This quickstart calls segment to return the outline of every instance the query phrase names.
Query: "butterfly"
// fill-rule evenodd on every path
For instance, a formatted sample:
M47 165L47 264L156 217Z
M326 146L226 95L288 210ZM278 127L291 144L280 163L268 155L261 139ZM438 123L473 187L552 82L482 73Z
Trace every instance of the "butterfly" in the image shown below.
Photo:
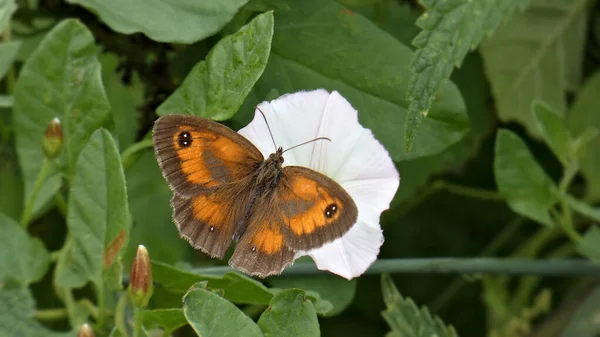
M238 241L229 262L231 266L247 274L264 277L281 273L285 267L293 262L297 253L315 249L342 236L356 223L358 214L357 206L349 194L336 182L323 174L302 166L284 166L284 150L279 146L266 160L257 147L248 140L228 127L211 120L191 115L172 114L163 116L156 120L153 130L153 143L157 160L163 175L173 192L171 203L173 210L173 219L182 237L189 241L192 246L215 258L223 259L233 241Z

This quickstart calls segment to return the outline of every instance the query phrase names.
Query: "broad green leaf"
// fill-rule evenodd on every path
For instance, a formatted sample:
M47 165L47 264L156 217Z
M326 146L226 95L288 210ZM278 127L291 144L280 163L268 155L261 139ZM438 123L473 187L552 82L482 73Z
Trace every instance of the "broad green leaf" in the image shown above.
M552 110L549 106L542 102L536 101L533 105L534 120L540 133L546 143L562 163L565 166L570 165L569 161L571 156L571 146L572 140L563 118L559 114Z
M50 256L43 244L38 238L33 238L15 221L4 214L0 214L0 255L0 283L16 283L25 287L32 283L41 279L48 269L50 262Z
M18 51L21 44L21 41L11 41L13 42L0 43L0 80L5 76L16 57Z
M158 309L154 310L147 310L143 312L143 325L148 329L154 328L158 327L170 332L188 324L182 309Z
M531 4L526 11L515 13L510 20L496 31L491 38L483 43L481 49L486 64L486 72L491 83L499 116L502 121L514 120L523 124L532 135L539 136L531 110L531 103L536 99L547 103L551 109L562 116L566 109L566 91L577 87L581 76L581 65L586 36L588 0L531 0Z
M202 281L208 281L208 289L220 289L224 290L224 297L229 300L235 303L246 304L268 304L273 296L273 292L268 289L261 283L241 274L234 272L230 272L221 276L215 275L210 275L196 274L188 271L184 271L160 262L153 261L153 280L167 290L176 293L183 293L193 284Z
M68 177L72 176L76 160L81 150L94 130L101 126L109 115L109 107L100 76L100 65L96 58L93 35L78 20L65 20L55 27L44 39L23 66L14 91L15 104L13 114L13 119L16 137L16 147L25 183L25 197L28 198L31 193L44 157L42 145L45 130L52 119L56 117L60 119L63 130L64 139L62 151L59 160L59 166ZM38 209L55 194L61 184L61 177L58 171L53 169L36 199L34 209Z
M598 319L600 312L600 286L596 286L585 298L576 311L571 317L569 323L562 330L560 337L597 337L600 333L600 322Z
M509 207L515 212L545 225L552 227L553 223L548 211L556 201L554 184L534 158L523 141L515 134L507 130L500 130L497 135L495 148L494 171L495 180L499 190L505 197Z
M183 311L188 322L199 336L206 337L221 337L236 336L258 337L263 336L259 328L254 322L232 303L216 294L204 289L200 289L196 288L189 291L183 298Z
M598 226L594 226L587 231L577 246L577 250L583 255L593 260L600 261L600 229Z
M100 61L102 65L102 79L107 97L110 103L112 116L115 126L119 149L122 150L131 145L136 139L139 127L138 114L137 108L143 103L144 95L144 89L136 72L131 77L131 84L125 85L121 78L122 74L118 70L119 60L117 55L110 53L100 54Z
M12 108L14 104L14 98L11 96L4 95L0 95L0 108Z
M114 30L121 33L130 34L141 32L153 40L161 42L190 43L203 39L216 33L232 19L236 13L248 0L230 0L208 1L184 0L167 1L155 0L131 0L127 1L113 0L70 0L66 2L82 5L98 15L102 21Z
M280 292L271 299L269 306L263 313L257 323L265 337L273 337L282 336L299 337L304 336L309 337L316 336L320 336L319 324L315 307L304 291L299 289L288 289Z
M432 317L430 313L426 307L419 309L411 299L404 298L397 290L390 276L386 274L382 274L381 283L382 281L382 292L384 301L386 305L386 310L382 312L382 315L392 330L387 336L391 337L418 336L456 337L457 333L452 326L447 326L437 317Z
M409 102L405 128L405 141L407 149L411 148L413 141L419 142L417 131L425 117L430 117L432 103L441 85L448 80L454 67L460 66L466 54L478 45L485 35L494 31L503 19L509 17L518 5L522 6L527 2L522 0L480 0L476 1L466 0L452 0L446 1L422 0L421 3L427 11L417 20L417 25L424 30L412 41L417 50L412 58L411 67L413 74L408 85L407 98Z
M44 327L34 318L35 312L35 303L33 297L28 289L24 288L8 289L0 288L0 336L13 337L11 336L34 337L75 337L76 333L72 332L62 333L56 333L49 330Z
M126 170L126 175L129 204L133 222L129 246L124 261L125 269L129 270L139 244L143 244L148 249L152 258L173 264L178 261L189 259L192 255L192 248L186 241L181 239L175 226L172 221L172 210L170 203L172 193L165 181L159 168L153 150L147 149Z
M568 205L577 212L593 220L600 222L600 208L595 208L584 202L580 201L569 195L564 196Z
M569 128L574 136L579 136L589 128L595 128L600 130L600 116L598 109L600 102L600 72L596 72L593 76L588 79L584 86L579 92L569 113L568 120ZM587 149L580 160L581 171L587 182L586 198L593 201L600 201L600 157L598 154L598 148L600 148L600 137L596 137L587 145Z
M14 0L3 0L0 4L0 34L5 30L9 23L12 15L15 11L17 8L17 6Z
M408 89L408 80L412 73L409 66L412 51L361 15L347 11L342 5L332 1L308 0L300 1L286 0L289 10L280 10L275 13L277 25L273 39L272 51L267 68L254 89L255 96L262 100L274 87L282 94L311 89L322 88L339 91L358 111L361 124L372 130L376 138L381 141L396 162L438 153L460 140L468 130L469 126L464 103L455 85L448 83L441 86L438 97L417 136L417 146L409 153L404 152L404 124L408 103L405 98L405 93Z
M67 242L62 251L56 273L56 280L59 285L67 287L82 287L89 279L100 283L103 269L110 267L121 253L127 240L129 229L129 216L124 174L122 168L118 151L110 134L105 129L99 129L92 135L82 151L77 162L74 176L71 182L67 219L67 224L69 231Z
M215 45L209 53L206 60L196 64L179 88L162 104L158 108L156 112L160 115L175 113L185 113L218 120L222 120L230 118L235 114L254 85L265 69L271 48L271 42L273 34L273 15L271 11L258 16L234 34L224 38Z
M321 276L293 276L295 277L282 276L271 278L268 283L275 287L283 289L290 288L297 288L305 290L309 296L311 291L316 293L318 296L315 302L315 308L320 315L331 316L338 314L348 307L354 298L356 287L356 278L349 281L345 279L331 275L325 275ZM318 303L324 301L328 303Z

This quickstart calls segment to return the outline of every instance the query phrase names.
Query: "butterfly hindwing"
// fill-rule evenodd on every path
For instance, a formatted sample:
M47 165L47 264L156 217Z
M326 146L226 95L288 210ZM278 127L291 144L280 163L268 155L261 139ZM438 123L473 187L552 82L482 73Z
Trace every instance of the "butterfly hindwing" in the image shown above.
M164 176L173 191L185 197L190 197L218 186L237 181L253 174L260 163L264 158L258 149L245 138L232 130L214 121L190 115L166 115L156 120L153 132L153 141L157 159Z
M356 223L358 212L357 208L352 198L340 185L330 178L313 170L304 167L294 166L283 167L282 176L277 191L277 205L283 221L282 231L285 235L289 247L296 251L305 251L317 248L342 236Z

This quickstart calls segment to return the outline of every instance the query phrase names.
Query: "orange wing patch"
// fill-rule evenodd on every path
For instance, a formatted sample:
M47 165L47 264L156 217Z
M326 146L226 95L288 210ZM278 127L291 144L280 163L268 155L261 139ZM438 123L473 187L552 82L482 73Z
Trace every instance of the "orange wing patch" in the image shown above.
M278 229L272 228L265 228L255 234L255 235L252 239L253 250L255 249L259 251L268 255L273 255L281 251L284 244L284 237L282 233Z
M221 203L215 201L211 199L205 195L199 195L194 197L191 204L192 208L192 212L195 219L199 220L208 225L210 225L213 231L215 227L219 227L223 225L227 219L226 220L227 211L225 208L226 206Z

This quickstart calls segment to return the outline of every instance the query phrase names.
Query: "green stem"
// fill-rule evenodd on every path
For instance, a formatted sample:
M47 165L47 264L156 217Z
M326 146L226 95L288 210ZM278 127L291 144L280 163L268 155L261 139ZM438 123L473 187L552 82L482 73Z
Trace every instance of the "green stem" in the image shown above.
M36 312L35 317L37 320L42 320L46 321L57 320L61 319L66 318L69 316L68 312L66 308L57 308L53 309L47 309L39 310Z
M135 157L135 154L145 149L153 146L153 142L152 139L144 139L139 142L133 144L124 150L121 155L121 159L124 170L128 168L134 161Z
M134 333L134 337L139 337L145 335L142 331L143 327L143 309L139 308L136 306L134 306L134 314L135 324Z
M32 191L27 201L21 220L21 228L27 228L28 224L31 219L34 205L36 199L49 173L51 166L51 162L48 158L44 158L39 172Z
M106 307L105 303L106 303L104 288L104 285L101 279L100 281L94 282L97 294L98 307L98 311L97 322L98 326L101 327L104 325L106 313Z
M128 296L126 292L123 292L120 297L115 310L115 327L120 331L123 336L127 336L127 330L125 321L126 309L128 300Z
M60 192L59 192L54 195L55 204L57 207L62 216L66 218L68 208L65 200L63 196Z
M504 197L499 193L497 191L474 188L457 184L442 180L438 180L433 183L434 188L438 190L445 190L451 193L462 196L476 199L494 201L504 201Z
M420 273L449 274L453 273L468 274L502 274L527 275L565 276L569 277L584 276L600 276L600 263L578 259L561 259L547 260L527 258L460 258L445 257L441 258L405 258L377 260L364 274L399 273ZM283 275L315 275L325 273L325 271L319 271L313 263L297 263L284 270ZM200 274L214 274L221 275L235 270L228 266L221 267L195 268L194 272Z

